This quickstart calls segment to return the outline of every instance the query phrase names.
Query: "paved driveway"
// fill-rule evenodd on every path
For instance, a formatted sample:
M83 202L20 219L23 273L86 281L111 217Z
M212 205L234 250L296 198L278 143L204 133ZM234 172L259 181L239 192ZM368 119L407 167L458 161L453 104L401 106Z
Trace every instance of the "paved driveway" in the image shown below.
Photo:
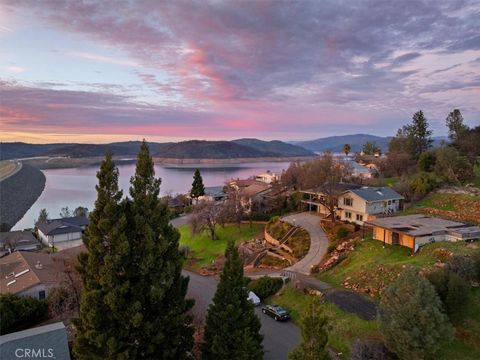
M286 269L287 270L309 275L311 267L320 263L323 257L327 253L328 245L328 240L326 235L320 225L320 218L317 216L307 212L296 214L283 217L283 220L301 227L309 232L311 240L310 249L306 256L298 262Z
M261 311L261 307L256 307L255 312L260 319L262 325L261 332L264 336L263 344L265 352L264 360L283 360L288 358L288 354L300 341L300 332L297 326L292 322L277 322L273 319L265 315ZM195 299L195 304L192 312L199 318L204 319L206 315L208 307L211 302L217 287L218 281L215 277L207 277L186 271L183 271L184 275L190 276L189 286L187 296Z

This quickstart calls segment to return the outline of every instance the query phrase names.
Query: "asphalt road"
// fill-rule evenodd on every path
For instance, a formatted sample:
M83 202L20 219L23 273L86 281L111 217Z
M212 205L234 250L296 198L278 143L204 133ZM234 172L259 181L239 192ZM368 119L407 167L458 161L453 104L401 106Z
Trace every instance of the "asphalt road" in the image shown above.
M297 326L292 322L277 322L269 316L264 315L261 311L261 305L254 310L261 321L262 326L261 331L264 336L263 342L265 353L264 360L280 360L287 359L289 353L300 341L300 332ZM208 307L214 295L218 281L215 277L206 277L190 272L184 271L183 274L190 277L189 287L187 296L195 299L195 303L193 311L196 317L204 319L206 315Z

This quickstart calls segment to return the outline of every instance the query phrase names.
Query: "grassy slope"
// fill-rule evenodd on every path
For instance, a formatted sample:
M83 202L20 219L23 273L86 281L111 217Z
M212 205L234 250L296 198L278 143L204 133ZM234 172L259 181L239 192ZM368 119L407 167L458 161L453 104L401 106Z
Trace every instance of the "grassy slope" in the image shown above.
M351 277L352 281L360 283L363 287L381 287L390 283L403 268L404 265L410 265L422 267L428 267L433 265L436 261L434 250L439 248L443 248L456 254L463 254L472 252L466 243L460 242L456 243L452 242L440 242L426 245L420 249L416 256L411 256L410 250L404 247L387 245L383 249L383 243L375 240L366 240L358 245L355 250L349 253L348 257L339 264L327 271L318 275L320 279L329 283L340 286L347 277Z
M181 234L180 243L181 246L188 246L190 250L189 257L199 260L195 263L195 267L201 267L209 264L216 258L224 253L228 239L234 239L237 244L255 238L263 229L263 225L259 224L252 224L252 227L248 224L242 224L239 230L236 225L226 225L225 228L217 227L217 232L218 240L212 241L206 231L198 235L192 236L189 225L184 225L178 228Z
M347 313L339 309L336 305L330 303L326 303L321 306L325 315L329 321L329 346L338 352L341 352L346 355L349 353L349 346L356 338L365 336L377 338L382 337L378 330L378 326L376 321L366 321L361 319L355 315ZM272 304L279 304L288 310L293 320L298 323L301 317L307 310L312 297L304 294L296 290L290 286L286 286L279 294L269 299L268 302ZM342 358L348 358L347 355Z

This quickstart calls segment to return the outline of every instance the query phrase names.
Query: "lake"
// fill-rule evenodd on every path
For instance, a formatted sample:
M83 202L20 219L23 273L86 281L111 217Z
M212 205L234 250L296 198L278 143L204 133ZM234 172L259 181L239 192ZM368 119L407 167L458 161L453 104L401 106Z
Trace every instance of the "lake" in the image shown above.
M72 210L79 206L87 207L89 211L93 209L96 198L95 186L97 182L96 173L99 167L81 167L83 168L55 169L42 170L46 177L45 190L24 216L12 229L16 230L33 227L34 223L41 209L45 207L51 218L58 218L62 207L68 206ZM205 186L222 186L228 179L247 178L260 173L264 173L268 170L279 173L290 166L288 162L255 162L248 163L221 165L217 164L155 165L156 176L162 178L161 195L182 193L186 193L190 190L193 179L193 173L196 168L200 168ZM130 177L134 174L135 164L120 164L119 169L119 186L124 190L124 195L128 194Z

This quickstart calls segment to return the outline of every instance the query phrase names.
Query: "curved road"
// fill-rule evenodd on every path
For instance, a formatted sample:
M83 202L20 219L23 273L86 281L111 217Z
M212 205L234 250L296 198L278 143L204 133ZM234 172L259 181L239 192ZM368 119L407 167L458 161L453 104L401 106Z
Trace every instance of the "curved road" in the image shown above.
M317 216L307 212L284 216L282 219L294 225L300 226L309 232L311 240L310 248L306 256L298 262L287 268L284 270L289 270L295 272L310 275L311 267L319 264L326 253L328 248L328 239L320 224L320 218Z
M262 325L261 332L264 336L263 342L265 353L264 360L283 360L288 358L288 354L300 341L300 332L297 326L292 322L277 322L273 319L265 315L261 312L261 305L254 310L260 319ZM208 307L212 300L217 286L218 280L213 277L207 277L183 270L183 274L190 277L189 286L187 296L195 299L195 304L193 310L194 315L198 318L204 320Z

